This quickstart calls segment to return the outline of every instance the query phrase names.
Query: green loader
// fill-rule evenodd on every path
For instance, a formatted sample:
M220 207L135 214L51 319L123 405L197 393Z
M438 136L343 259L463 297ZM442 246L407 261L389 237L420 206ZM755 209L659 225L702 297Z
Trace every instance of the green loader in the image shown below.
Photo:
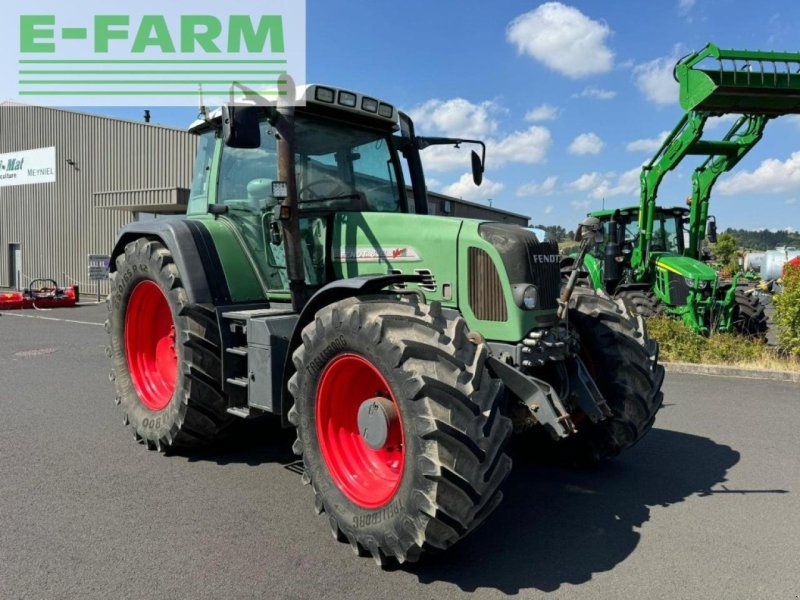
M603 242L595 245L582 268L582 282L594 289L600 289L624 300L638 315L649 316L664 313L681 319L698 334L708 334L714 331L733 332L764 338L767 330L767 319L757 299L738 289L738 275L731 281L721 281L716 271L706 263L703 245L706 235L711 243L716 242L716 220L708 213L711 190L720 175L731 170L762 137L767 121L778 116L800 113L800 53L790 53L724 50L710 44L680 60L675 67L675 75L680 87L680 102L685 114L641 173L640 206L589 213L600 220L604 234ZM662 178L688 156L706 157L693 173L689 207L665 208L655 203ZM721 139L705 139L703 130L710 118L730 114L739 116ZM573 267L573 257L561 261L566 273Z
M561 294L558 247L515 225L427 215L427 194L419 151L431 145L460 145L470 140L417 137L412 120L392 105L371 96L320 84L297 89L298 105L228 105L191 126L200 139L187 215L131 224L121 231L111 256L112 293L108 299L111 373L124 422L147 448L164 452L211 444L236 420L272 415L298 434L293 450L302 457L304 481L313 487L315 512L326 515L335 538L377 561L415 561L426 551L446 549L483 523L502 500L501 486L512 466L506 449L511 435L542 433L553 454L572 462L588 463L612 457L635 443L651 428L662 398L657 344L647 338L642 319L628 315L622 302L583 288ZM480 184L486 158L472 151L473 177Z

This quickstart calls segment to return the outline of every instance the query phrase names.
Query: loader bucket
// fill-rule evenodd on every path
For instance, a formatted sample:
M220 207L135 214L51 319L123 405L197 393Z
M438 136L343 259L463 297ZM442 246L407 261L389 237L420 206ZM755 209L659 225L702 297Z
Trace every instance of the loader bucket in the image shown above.
M800 53L722 50L710 43L702 50L689 55L678 62L675 69L675 77L680 87L680 104L685 111L702 111L714 114L735 113L773 115L800 114Z

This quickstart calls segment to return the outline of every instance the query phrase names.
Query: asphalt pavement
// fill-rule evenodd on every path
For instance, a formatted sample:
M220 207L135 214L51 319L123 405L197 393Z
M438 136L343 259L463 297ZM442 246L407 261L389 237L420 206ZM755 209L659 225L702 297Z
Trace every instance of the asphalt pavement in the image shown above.
M164 456L137 444L114 404L105 353L104 306L0 314L0 598L115 598L268 599L497 598L687 598L800 599L800 387L794 384L703 376L667 375L664 405L654 429L641 443L611 463L589 471L566 470L549 464L546 458L517 454L502 506L484 527L450 551L417 564L384 570L332 539L326 520L314 515L311 489L303 485L290 447L293 435L272 421L242 425L216 447L186 455Z

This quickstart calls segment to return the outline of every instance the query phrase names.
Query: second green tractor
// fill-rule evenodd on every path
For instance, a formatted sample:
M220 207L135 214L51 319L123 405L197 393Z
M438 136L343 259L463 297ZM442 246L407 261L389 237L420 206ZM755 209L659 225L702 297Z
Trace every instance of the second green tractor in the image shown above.
M680 87L680 103L686 112L641 173L640 206L589 213L600 220L603 228L603 239L586 258L583 269L583 283L624 299L637 314L648 317L663 313L682 319L695 333L732 332L763 338L767 330L767 318L757 300L738 287L738 276L724 282L708 263L704 240L716 242L716 220L708 213L711 189L722 174L731 170L761 140L767 121L778 116L800 113L800 53L790 53L723 50L711 44L680 60L675 67L675 76ZM665 175L690 155L706 157L693 173L689 207L667 208L656 204L658 189ZM721 139L706 139L703 132L710 118L734 114L735 120ZM571 268L573 260L570 256L561 263L566 272Z

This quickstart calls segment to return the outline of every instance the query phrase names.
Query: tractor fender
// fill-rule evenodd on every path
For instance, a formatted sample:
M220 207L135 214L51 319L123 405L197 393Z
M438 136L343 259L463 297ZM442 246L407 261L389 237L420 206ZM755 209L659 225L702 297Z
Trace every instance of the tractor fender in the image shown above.
M288 426L287 414L291 404L289 400L288 381L295 371L292 355L302 342L302 330L313 321L317 312L328 305L351 297L378 294L388 286L406 283L423 282L423 276L415 274L395 274L389 275L366 276L344 279L331 282L317 291L306 304L301 311L291 337L284 364L282 389L283 399L281 410L284 426Z
M189 302L195 304L227 305L231 303L230 293L220 260L209 232L201 223L181 217L142 222L135 222L124 227L120 232L112 252L109 268L112 273L116 271L116 257L125 252L125 245L141 237L160 241L170 252L180 274L182 284L187 293Z

